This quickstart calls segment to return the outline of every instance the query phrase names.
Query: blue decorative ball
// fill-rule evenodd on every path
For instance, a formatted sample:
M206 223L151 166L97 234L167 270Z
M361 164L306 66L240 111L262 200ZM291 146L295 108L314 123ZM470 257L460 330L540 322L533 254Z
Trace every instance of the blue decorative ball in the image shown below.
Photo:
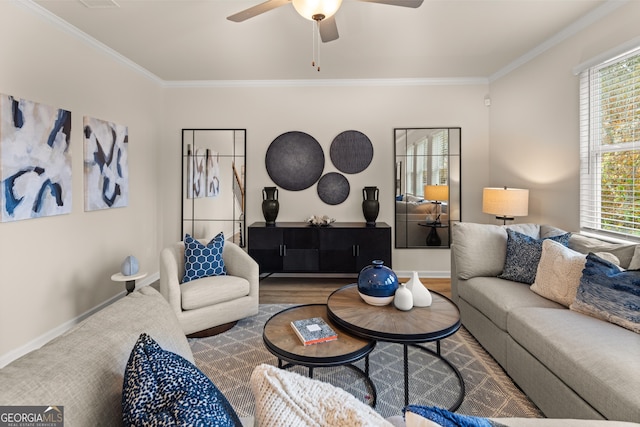
M398 287L398 279L395 273L389 268L383 265L383 261L379 260L374 260L371 265L364 267L360 272L358 276L358 289L360 293L372 297L393 297Z
M126 276L129 276L137 274L139 270L139 263L137 259L133 256L127 256L123 262L121 266L121 273Z

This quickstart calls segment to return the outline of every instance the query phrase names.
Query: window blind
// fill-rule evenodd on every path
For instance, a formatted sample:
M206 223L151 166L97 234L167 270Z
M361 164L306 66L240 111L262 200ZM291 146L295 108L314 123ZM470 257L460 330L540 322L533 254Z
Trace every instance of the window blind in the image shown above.
M584 70L580 75L580 223L582 229L619 235L640 237L640 46L629 52Z

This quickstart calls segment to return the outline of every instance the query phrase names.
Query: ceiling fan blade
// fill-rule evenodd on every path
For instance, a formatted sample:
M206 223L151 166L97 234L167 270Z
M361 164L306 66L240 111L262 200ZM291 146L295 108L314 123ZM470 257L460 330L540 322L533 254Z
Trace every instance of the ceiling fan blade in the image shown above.
M424 0L359 0L357 1L375 3L392 5L397 6L408 7L413 8L417 8L421 6Z
M227 17L228 20L235 22L241 22L284 5L285 5L291 2L291 0L268 0L264 2Z
M319 31L322 42L325 43L335 40L339 38L338 30L334 15L328 18L321 20L318 24Z

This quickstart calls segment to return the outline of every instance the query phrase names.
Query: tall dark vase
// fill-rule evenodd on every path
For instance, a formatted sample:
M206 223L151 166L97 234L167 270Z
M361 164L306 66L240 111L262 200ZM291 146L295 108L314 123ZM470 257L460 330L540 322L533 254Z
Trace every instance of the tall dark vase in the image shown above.
M374 186L363 187L363 199L362 206L363 212L367 225L371 226L375 226L377 217L379 213L379 203L378 199L379 195L379 189Z
M266 225L275 225L275 221L277 217L279 210L278 191L277 187L264 187L262 191L263 198L262 207L263 214L265 219Z

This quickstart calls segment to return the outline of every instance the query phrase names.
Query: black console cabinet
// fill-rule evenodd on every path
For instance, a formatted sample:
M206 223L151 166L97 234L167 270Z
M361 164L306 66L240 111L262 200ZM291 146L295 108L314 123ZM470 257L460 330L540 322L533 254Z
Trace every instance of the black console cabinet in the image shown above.
M382 260L386 266L391 267L391 228L388 224L379 222L374 226L367 226L364 222L342 223L334 223L326 227L315 227L303 222L280 222L273 226L268 226L263 222L257 222L248 227L248 252L259 264L261 273L357 273L364 267L370 264L372 260Z

